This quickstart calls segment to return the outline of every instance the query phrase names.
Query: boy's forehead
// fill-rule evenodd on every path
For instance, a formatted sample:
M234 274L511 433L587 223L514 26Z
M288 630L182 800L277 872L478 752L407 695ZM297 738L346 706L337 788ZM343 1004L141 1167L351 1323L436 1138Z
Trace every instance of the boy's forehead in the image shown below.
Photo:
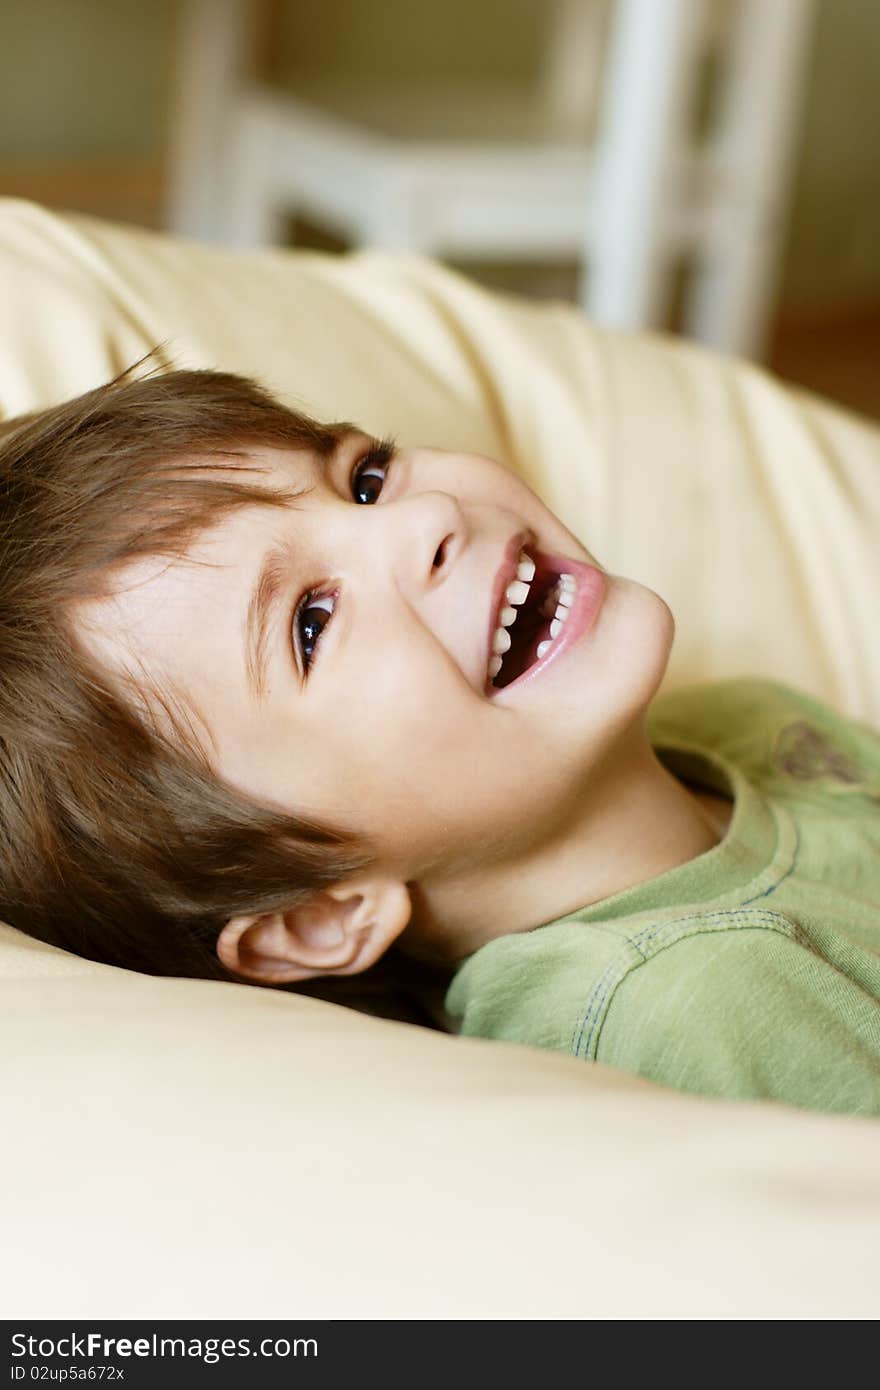
M175 688L190 699L202 685L220 680L224 686L235 685L244 668L242 635L246 610L264 555L291 523L290 508L243 500L198 529L171 554L154 553L136 556L104 576L101 593L74 604L69 615L79 640L102 667L145 689L154 682L164 688ZM232 478L265 491L298 494L308 491L330 462L315 451L258 446L238 451L233 469L201 460L199 475L227 481ZM340 426L339 443L362 433L352 425Z
M239 664L234 648L235 628L227 570L193 563L190 557L145 556L129 564L111 593L80 603L71 615L77 638L101 671L120 683L123 696L166 733L177 733L179 724L171 725L166 717L170 709L181 715L203 749L215 743L214 718L209 711L214 701L233 680Z
M285 448L262 445L246 445L237 449L232 464L208 457L189 461L189 466L197 469L199 476L226 481L237 478L251 486L256 485L278 490L292 482L306 482L318 470L325 466L322 454L304 447Z
M280 509L244 501L191 537L175 554L149 554L135 557L106 576L101 592L72 606L70 617L76 631L92 654L112 669L130 671L133 659L140 665L148 661L170 668L178 666L189 650L201 649L210 640L215 649L236 631L233 616L245 603L263 551L279 530Z
M136 556L107 575L103 592L78 604L75 611L77 626L94 632L117 633L124 630L161 626L162 615L169 605L178 612L196 602L211 602L213 598L227 602L233 585L239 588L249 569L258 563L257 546L278 529L279 509L245 501L192 535L174 554L154 553Z

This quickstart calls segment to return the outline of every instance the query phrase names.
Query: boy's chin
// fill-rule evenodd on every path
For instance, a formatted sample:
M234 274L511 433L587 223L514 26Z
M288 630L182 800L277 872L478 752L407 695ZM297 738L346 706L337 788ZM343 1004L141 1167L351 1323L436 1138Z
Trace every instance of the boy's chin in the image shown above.
M667 668L675 631L674 616L665 601L651 589L632 580L608 573L606 595L594 627L559 661L554 702L564 716L577 722L585 717L590 725L608 721L621 727L631 722L647 707L660 686ZM533 695L538 695L539 677Z
M667 603L654 591L632 580L621 580L620 584L622 589L620 647L617 658L625 661L628 676L632 686L632 696L636 707L646 708L658 690L667 670L675 632L674 616Z

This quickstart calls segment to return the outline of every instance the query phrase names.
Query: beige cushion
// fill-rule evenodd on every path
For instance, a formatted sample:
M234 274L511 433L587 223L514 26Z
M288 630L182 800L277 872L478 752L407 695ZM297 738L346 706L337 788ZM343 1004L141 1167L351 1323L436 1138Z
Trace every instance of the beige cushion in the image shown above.
M0 927L0 1050L4 1079L0 1298L6 1317L514 1317L866 1317L876 1313L874 1286L880 1218L880 1127L874 1122L688 1098L558 1054L443 1035L297 996L233 984L153 979L80 961ZM668 684L738 673L778 675L880 725L880 647L875 616L880 577L880 437L873 428L821 403L792 395L755 370L667 340L596 333L575 310L493 297L421 258L223 252L5 202L0 202L0 409L4 415L47 404L100 382L161 341L171 362L248 371L318 416L350 418L405 441L481 450L515 464L608 566L648 583L668 598L679 624Z

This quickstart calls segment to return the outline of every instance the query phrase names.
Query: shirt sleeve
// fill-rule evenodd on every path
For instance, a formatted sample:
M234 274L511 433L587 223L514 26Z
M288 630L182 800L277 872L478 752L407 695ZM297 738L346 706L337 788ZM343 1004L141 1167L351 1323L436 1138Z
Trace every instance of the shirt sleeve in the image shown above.
M817 1110L880 1115L880 1004L876 997L802 941L777 932L752 928L690 935L630 971L620 980L603 1022L594 1053L595 1059L682 1090L741 1099L767 1098Z

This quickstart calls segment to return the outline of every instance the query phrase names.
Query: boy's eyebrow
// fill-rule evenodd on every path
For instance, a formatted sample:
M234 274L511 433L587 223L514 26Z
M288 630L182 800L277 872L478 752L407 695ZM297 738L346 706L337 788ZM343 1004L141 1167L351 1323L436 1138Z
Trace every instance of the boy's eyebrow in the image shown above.
M266 653L267 641L279 598L289 574L289 567L293 558L293 543L288 539L271 547L264 558L249 602L245 620L245 666L248 686L257 701L264 699L266 682ZM349 422L342 422L336 427L337 437L327 452L320 451L314 456L318 471L324 473L334 466L341 450L348 439L361 432Z
M246 643L245 661L248 684L253 695L259 702L265 696L266 656L267 640L284 579L288 573L292 555L292 546L289 540L271 547L264 558L257 581L249 602L245 623Z

